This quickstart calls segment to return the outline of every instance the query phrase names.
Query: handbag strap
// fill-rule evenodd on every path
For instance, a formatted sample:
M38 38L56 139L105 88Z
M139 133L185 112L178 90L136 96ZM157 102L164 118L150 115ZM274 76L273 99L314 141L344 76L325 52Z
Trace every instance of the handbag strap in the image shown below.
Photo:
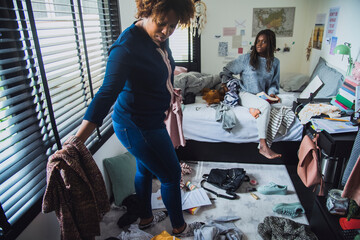
M318 157L317 159L318 169L319 173L321 177L320 182L320 187L319 191L318 196L324 196L324 181L323 176L320 170L321 168L320 162L321 156L321 150L318 145L319 134L317 132L314 136L313 140L315 144L316 148L316 153ZM315 186L313 191L317 190L316 189L316 186Z
M203 179L201 182L201 187L210 192L214 194L218 197L220 197L231 200L234 200L238 198L238 195L235 193L227 190L226 193L230 195L232 196L230 196L224 195L216 192L210 189L205 187L204 184L206 181L206 179Z

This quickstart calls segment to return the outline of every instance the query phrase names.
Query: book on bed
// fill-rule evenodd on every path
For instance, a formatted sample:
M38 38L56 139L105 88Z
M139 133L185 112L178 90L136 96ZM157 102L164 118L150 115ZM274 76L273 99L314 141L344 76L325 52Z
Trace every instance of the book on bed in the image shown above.
M269 95L264 92L259 92L261 93L255 94L259 97L267 101L271 104L273 103L277 103L279 102L279 98L269 96Z

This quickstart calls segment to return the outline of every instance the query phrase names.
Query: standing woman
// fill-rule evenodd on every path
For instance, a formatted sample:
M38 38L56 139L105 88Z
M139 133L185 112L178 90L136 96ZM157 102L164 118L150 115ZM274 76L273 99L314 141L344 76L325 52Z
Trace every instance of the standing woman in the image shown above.
M251 52L240 56L226 65L220 74L223 84L235 77L233 75L240 74L240 91L239 96L241 105L250 109L248 110L256 120L260 142L259 143L259 152L268 159L272 159L281 157L281 154L275 152L269 148L266 142L266 134L269 121L271 108L269 103L265 100L255 95L263 91L273 97L279 98L275 95L279 93L279 85L280 63L278 59L274 55L276 47L276 39L275 34L270 28L259 32L256 37L254 45Z
M83 121L76 135L84 143L97 126L101 125L111 106L115 103L112 118L116 135L124 147L136 158L137 168L135 179L135 185L136 193L139 199L141 212L139 228L144 229L150 227L166 218L165 212L158 212L153 214L151 205L152 181L154 175L160 180L162 198L168 212L173 229L173 233L182 237L193 234L194 229L200 227L200 223L186 224L183 217L180 187L181 171L180 165L171 140L164 124L165 112L169 109L172 96L173 73L175 66L168 39L178 25L187 26L194 14L194 4L192 0L136 0L137 12L137 20L123 32L109 50L109 56L104 80L102 85L86 111Z

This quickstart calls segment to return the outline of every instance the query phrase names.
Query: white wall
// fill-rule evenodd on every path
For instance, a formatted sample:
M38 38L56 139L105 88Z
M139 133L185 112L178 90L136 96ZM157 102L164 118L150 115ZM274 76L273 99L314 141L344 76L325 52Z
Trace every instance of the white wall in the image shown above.
M340 11L336 35L338 38L338 44L349 41L352 45L352 55L356 60L360 53L360 29L358 25L360 22L360 15L358 12L360 8L360 0L286 0L274 0L270 1L266 0L260 0L256 1L248 0L204 0L208 7L207 16L208 21L201 39L201 50L202 72L207 73L218 73L223 68L225 58L217 56L217 46L219 39L215 39L214 35L222 34L222 28L234 26L234 19L246 19L246 34L243 40L254 41L251 34L252 8L259 7L296 7L295 17L294 36L290 38L277 38L277 42L279 47L283 48L285 42L291 47L290 53L276 53L281 63L281 72L301 72L306 74L310 74L317 62L320 56L324 57L330 64L345 72L347 68L347 59L341 60L340 56L334 56L329 54L329 45L323 43L321 50L312 49L311 57L309 62L306 61L305 52L310 36L311 32L314 27L316 14L321 13L325 13L328 15L330 7L341 6ZM60 234L58 222L54 213L47 214L39 214L17 239L22 240L28 240L32 239L43 240L56 240L60 239ZM94 158L105 177L105 182L108 189L110 185L106 174L103 170L102 160L107 157L111 157L126 151L122 146L114 134L99 151L94 154ZM134 0L119 0L120 5L121 25L123 29L132 24L135 19L134 15L136 12ZM224 36L221 40L227 40ZM295 44L291 45L294 40Z
M320 56L326 59L330 65L334 66L344 73L347 68L347 58L342 61L340 56L329 55L330 45L323 41L322 50L312 49L310 60L306 62L306 50L312 31L314 27L317 14L322 13L326 14L326 22L328 17L330 8L339 6L340 9L336 34L338 38L338 44L349 41L352 45L352 55L355 59L359 54L360 50L360 28L357 26L360 21L360 16L358 12L360 8L360 0L290 0L286 1L280 0L274 0L270 1L266 0L251 1L243 0L225 0L221 1L203 0L207 6L207 23L201 37L201 71L205 73L219 73L224 65L233 57L238 56L237 49L229 49L230 57L218 57L218 42L222 41L228 42L231 47L231 37L214 38L215 35L222 35L222 31L223 27L235 27L235 20L242 22L245 20L245 35L242 40L254 43L255 38L251 37L253 8L266 7L296 7L293 37L277 37L277 47L283 49L285 43L291 48L290 51L285 53L281 51L276 54L280 61L280 69L281 73L290 72L298 72L310 75L314 68ZM244 52L249 50L250 46L244 47ZM239 34L241 28L237 28L237 33ZM326 30L327 22L324 29Z
M360 0L318 0L314 2L314 7L310 9L312 13L312 16L309 16L310 21L306 31L310 32L314 25L316 14L322 13L326 13L328 18L329 9L335 7L340 7L339 15L338 20L338 24L335 36L338 37L337 44L343 44L344 42L348 42L352 44L351 52L353 59L358 59L360 62L360 27L358 26L360 22L360 16L359 12L360 6ZM310 60L310 66L307 70L311 73L315 66L320 56L327 60L330 66L334 67L344 74L347 70L348 62L347 58L342 59L341 55L332 55L329 53L330 49L330 45L323 42L322 48L321 50L313 49L312 54Z
M308 10L312 1L306 0L299 1L293 0L284 1L282 0L274 0L270 1L266 0L251 1L245 0L226 0L220 1L204 0L207 6L207 23L201 37L201 71L205 73L210 73L215 74L220 72L226 63L239 55L236 49L231 48L232 37L228 36L223 36L223 27L236 27L235 22L245 22L245 28L241 27L237 27L237 35L240 35L240 30L245 29L245 35L241 37L243 41L247 41L249 44L244 47L244 54L250 50L250 42L253 44L255 39L252 35L252 24L253 8L270 7L295 7L295 15L293 37L277 37L277 47L283 49L286 43L290 48L290 52L280 52L276 54L280 61L280 72L299 72L299 67L305 57L303 43L310 35L304 34L308 17ZM218 57L218 46L219 42L228 42L229 50L229 57ZM221 35L221 38L216 38L215 35Z

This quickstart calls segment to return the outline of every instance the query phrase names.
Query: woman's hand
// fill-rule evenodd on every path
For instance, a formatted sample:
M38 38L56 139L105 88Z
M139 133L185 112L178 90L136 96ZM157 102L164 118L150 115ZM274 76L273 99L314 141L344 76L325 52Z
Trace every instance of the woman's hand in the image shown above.
M270 94L269 96L277 99L276 103L277 102L280 102L280 98L274 94Z

